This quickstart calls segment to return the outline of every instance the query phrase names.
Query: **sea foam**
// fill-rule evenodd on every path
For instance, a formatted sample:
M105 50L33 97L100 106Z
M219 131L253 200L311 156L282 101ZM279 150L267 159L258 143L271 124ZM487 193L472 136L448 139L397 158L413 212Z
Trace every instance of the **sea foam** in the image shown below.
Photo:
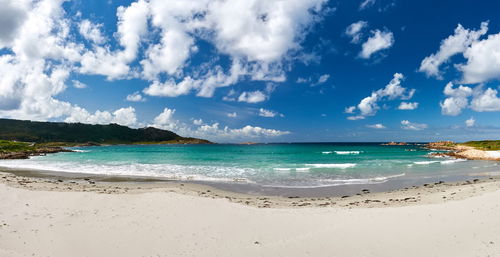
M338 164L340 163L337 163L333 164L306 164L304 165L309 166L315 168L338 168L342 169L351 168L356 166L356 164L352 163L346 163Z
M361 153L363 151L336 151L334 152L338 155L356 155Z

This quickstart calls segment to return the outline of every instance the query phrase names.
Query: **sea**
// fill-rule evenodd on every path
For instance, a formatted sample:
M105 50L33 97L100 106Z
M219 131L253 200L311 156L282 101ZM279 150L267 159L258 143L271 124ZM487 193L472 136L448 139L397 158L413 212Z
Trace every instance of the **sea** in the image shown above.
M431 154L442 152L434 149L425 149L422 144L396 146L386 146L379 143L291 143L289 144L262 144L248 145L226 144L202 145L118 145L69 148L76 151L39 156L24 160L0 160L0 167L69 173L129 177L153 178L171 180L214 183L224 185L253 185L259 188L293 189L302 188L316 188L355 185L373 185L405 180L416 181L437 181L452 178L483 175L490 176L500 172L500 166L498 162L457 159L445 157L437 158Z

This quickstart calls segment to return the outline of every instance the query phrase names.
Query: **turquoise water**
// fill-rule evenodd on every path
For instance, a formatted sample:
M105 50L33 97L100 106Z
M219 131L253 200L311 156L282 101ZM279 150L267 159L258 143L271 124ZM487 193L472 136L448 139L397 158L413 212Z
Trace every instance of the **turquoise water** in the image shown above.
M210 181L257 184L261 186L306 188L352 184L368 184L383 183L393 179L424 177L442 177L475 173L500 171L500 167L496 162L478 161L470 161L442 158L431 158L428 154L433 151L416 146L382 146L378 144L359 144L338 143L334 144L273 144L251 145L148 145L91 147L73 148L79 152L54 154L32 158L28 160L1 160L0 166L15 168L24 168L57 171L95 174L157 177L181 180Z

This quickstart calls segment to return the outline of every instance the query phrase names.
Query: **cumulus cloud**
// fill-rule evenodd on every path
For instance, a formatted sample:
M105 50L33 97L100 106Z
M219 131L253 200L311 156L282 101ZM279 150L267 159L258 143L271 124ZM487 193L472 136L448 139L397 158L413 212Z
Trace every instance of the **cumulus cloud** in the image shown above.
M349 106L351 107L346 107L344 111L344 113L349 114L353 114L355 112L356 108L356 106Z
M356 43L354 44L360 43L362 37L362 33L363 29L367 27L368 25L369 24L365 21L360 20L360 21L353 23L348 26L345 31L345 34L351 38L351 43Z
M154 81L151 85L143 90L144 94L152 96L173 97L177 97L177 96L189 94L191 90L199 87L201 81L195 80L188 76L184 78L181 82L177 83L172 79L162 83L158 81Z
M276 85L272 83L268 83L265 88L264 90L260 90L243 92L236 98L232 96L236 94L235 90L230 91L228 95L227 96L223 98L223 100L228 101L234 101L250 103L257 103L265 101L269 99L272 92L276 89Z
M241 128L237 128L221 127L219 123L205 124L201 119L192 121L196 127L191 126L173 118L176 110L174 109L165 108L163 112L159 114L149 126L155 127L157 128L170 130L184 136L188 136L201 138L205 138L211 140L227 142L228 141L251 139L256 140L268 138L272 138L290 134L290 131L285 131L273 129L269 129L256 126L247 125Z
M236 118L238 116L236 112L232 112L234 113L227 113L227 116L231 118Z
M442 114L446 115L455 116L461 113L463 109L467 107L469 102L468 97L473 94L472 88L464 86L460 86L454 89L454 85L450 82L445 86L444 93L447 97L444 101L440 103L441 109Z
M498 96L498 92L496 89L488 88L485 89L480 85L474 88L461 85L455 88L451 82L445 86L444 93L447 97L444 101L440 103L442 114L454 116L459 115L463 109L468 108L478 112L489 112L500 111L500 99Z
M424 72L429 76L433 76L437 78L442 78L442 72L439 70L442 64L448 62L453 55L462 54L466 61L465 63L459 63L454 65L462 74L461 82L467 84L474 84L487 82L493 80L500 80L500 33L495 34L491 34L486 38L480 39L488 33L488 22L482 22L480 28L476 30L466 29L459 24L455 30L454 34L443 40L441 43L439 51L425 58L422 62L419 71Z
M385 129L386 127L382 124L378 123L378 124L367 125L368 128L379 129Z
M427 128L429 126L426 124L418 123L414 123L407 120L402 120L401 123L401 127L406 130L422 130Z
M143 97L140 93L141 92L134 92L134 93L127 95L126 100L132 102L142 102L146 101L146 98Z
M102 24L95 24L90 21L90 20L85 19L80 22L79 27L79 31L82 36L89 41L96 44L102 44L106 42L106 38L105 37L101 31L103 26Z
M368 116L374 116L380 108L378 104L381 101L387 101L399 99L404 100L408 100L412 98L414 94L415 90L413 89L410 90L402 86L401 83L404 77L401 73L395 73L392 80L383 88L373 92L370 96L363 98L357 106L352 106L345 108L344 112L349 114L353 114L357 111L359 111L358 115L348 117L349 120L356 120L363 119Z
M174 112L175 114L175 109L164 108L163 112L154 118L153 122L154 123L150 126L162 129L170 130L174 130L176 129L178 125L178 121L174 120L173 118Z
M419 103L417 102L401 102L398 108L400 110L414 110L418 108Z
M122 108L117 110L113 112L103 111L96 111L93 115L84 109L78 107L73 110L70 116L65 119L65 122L76 123L76 122L90 124L107 124L114 123L126 126L135 127L139 126L137 119L134 107Z
M262 102L268 99L268 96L264 93L261 91L257 91L248 92L244 92L238 97L238 101L240 102L253 103L257 103Z
M474 127L475 125L476 120L472 117L468 119L465 121L465 124L467 128Z
M203 120L201 119L194 119L193 122L194 125L198 125L199 126L204 124Z
M284 117L284 115L274 111L265 109L264 108L260 108L259 110L259 114L258 115L262 117L268 117L272 118L277 116Z
M359 54L360 57L364 59L369 59L373 54L382 50L390 48L395 43L394 37L392 32L388 31L383 31L376 29L378 30L371 31L372 35L367 39L367 41L362 44L362 50Z
M214 1L205 0L195 1L181 1L137 0L126 6L118 6L116 30L112 37L106 38L104 25L71 13L67 13L63 7L64 0L35 0L12 1L0 0L0 47L3 51L0 57L0 116L42 120L65 118L82 111L81 107L57 99L58 95L65 91L69 79L74 74L89 74L105 76L109 80L137 78L149 81L149 86L142 91L145 95L173 97L194 93L201 97L212 97L217 88L229 86L243 80L282 82L286 79L285 70L289 69L291 62L301 49L300 45L310 29L324 14L323 7L327 0L315 0L311 1L293 0L287 2L258 0ZM191 58L198 50L198 41L210 43L215 50L209 60L185 70ZM244 91L241 101L259 102L262 97L258 92ZM231 62L217 62L220 55L227 56ZM139 94L134 94L128 100L139 100ZM260 91L268 99L271 91ZM82 88L84 84L72 83Z
M471 102L471 107L474 111L483 112L496 111L500 111L500 97L499 99L497 90L491 88L487 88L487 89L483 91L477 90Z
M326 0L303 1L295 0L284 2L273 2L262 0L210 1L206 0L185 2L185 1L149 1L151 25L160 30L160 42L147 48L145 59L141 61L144 77L154 81L154 85L166 84L159 82L159 75L164 73L172 77L183 76L183 68L193 53L197 51L196 41L200 39L210 42L219 52L230 56L232 63L229 71L223 72L221 66L211 65L218 71L206 70L201 66L191 77L198 83L191 88L198 91L197 95L203 97L211 97L217 87L232 85L243 77L255 80L282 82L285 78L282 67L289 55L300 49L300 44L309 27L315 22L317 16ZM167 83L173 85L172 80Z
M438 52L427 57L422 61L419 70L420 72L424 72L428 76L433 76L441 79L441 74L439 69L442 64L447 62L451 57L457 54L465 52L469 47L483 35L487 33L488 27L488 22L483 22L480 29L476 30L465 29L460 23L455 30L454 35L452 35L442 41Z
M6 0L0 0L0 48L7 46L9 46L16 36L21 26L24 22L26 18L26 14L25 5L23 2L19 2Z
M457 65L458 69L463 72L462 82L468 84L485 82L493 79L500 80L500 33L497 34L488 36L488 38L480 41L474 41L468 49L464 52L464 56L467 60L468 63Z

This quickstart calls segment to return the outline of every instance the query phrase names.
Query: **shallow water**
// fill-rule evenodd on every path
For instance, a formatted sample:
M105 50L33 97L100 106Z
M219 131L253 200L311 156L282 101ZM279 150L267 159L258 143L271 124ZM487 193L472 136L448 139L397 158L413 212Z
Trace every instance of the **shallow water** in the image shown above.
M379 184L395 179L413 179L435 177L460 176L478 173L499 172L500 166L497 162L481 161L471 161L442 158L431 158L428 154L433 151L416 146L382 146L377 143L323 143L321 144L273 144L251 145L139 145L72 148L78 152L53 154L45 156L34 157L28 160L1 160L0 165L4 167L108 175L145 176L181 180L247 183L266 187L289 188L310 188L358 184Z

